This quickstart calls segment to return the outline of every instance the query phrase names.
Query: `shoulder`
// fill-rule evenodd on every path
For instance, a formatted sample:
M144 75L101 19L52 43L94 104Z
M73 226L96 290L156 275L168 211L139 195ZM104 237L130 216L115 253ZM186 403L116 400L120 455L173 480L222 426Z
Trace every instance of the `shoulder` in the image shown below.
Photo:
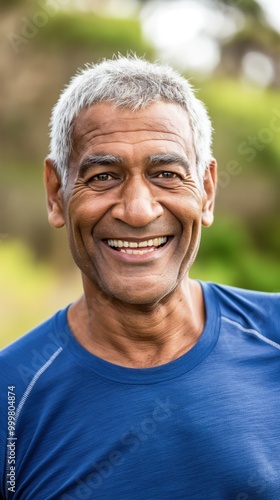
M34 328L0 351L0 359L15 359L19 356L21 359L29 354L32 349L36 349L38 347L46 347L47 343L59 346L60 344L59 340L63 336L62 333L67 324L67 313L68 307L58 311L52 316Z
M67 308L59 312L11 344L0 351L0 406L3 410L0 414L0 442L6 442L8 430L7 424L8 420L8 411L11 411L11 421L15 422L20 411L35 384L41 375L49 372L49 367L54 369L50 371L57 373L58 364L55 362L60 360L64 347L68 341L69 336L67 320ZM0 479L4 468L6 447L0 447ZM47 378L46 387L53 387L52 379L53 374ZM60 370L63 371L63 365Z
M65 345L69 337L67 329L67 308L63 309L21 337L17 340L0 351L0 371L6 375L2 379L3 383L7 382L10 386L16 384L26 386L30 381L35 373L43 367L46 362L53 356L61 351Z
M280 293L272 293L248 290L234 287L211 283L202 283L202 287L212 295L214 301L218 305L221 318L229 322L238 324L242 328L255 330L266 337L280 344Z
M273 320L279 320L280 316L280 293L272 293L257 291L243 289L229 286L221 285L213 283L209 283L209 285L212 289L215 296L219 302L222 313L227 314L237 315L239 318L248 319L248 312L250 316L250 321L258 321L258 318L262 316L269 317Z

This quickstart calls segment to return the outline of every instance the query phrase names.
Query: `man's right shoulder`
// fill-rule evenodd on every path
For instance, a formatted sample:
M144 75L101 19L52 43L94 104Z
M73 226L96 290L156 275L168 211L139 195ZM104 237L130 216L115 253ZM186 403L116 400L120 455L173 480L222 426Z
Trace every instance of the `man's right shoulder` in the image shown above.
M68 343L69 335L69 328L67 322L67 308L59 311L51 317L0 351L0 370L2 375L1 379L8 377L11 384L10 378L21 379L30 378L31 374L39 370L58 350L62 348ZM27 368L30 373L27 378Z

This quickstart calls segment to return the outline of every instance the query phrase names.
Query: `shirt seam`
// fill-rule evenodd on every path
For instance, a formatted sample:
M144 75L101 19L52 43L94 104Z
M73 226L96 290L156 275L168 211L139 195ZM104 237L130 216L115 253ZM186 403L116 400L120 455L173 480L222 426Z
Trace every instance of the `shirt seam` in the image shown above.
M18 419L18 418L23 407L26 402L36 383L40 377L47 369L53 362L59 354L63 351L63 347L59 347L40 369L36 372L25 391L21 399L17 408L16 415L16 423Z
M89 363L82 360L77 352L73 347L72 341L67 346L67 350L75 360L78 365L85 369L89 369L97 375L100 379L107 380L120 384L129 385L153 385L165 383L183 376L194 370L205 361L217 345L220 336L221 326L221 311L219 302L215 296L215 302L214 306L215 310L214 320L215 330L213 330L213 324L212 327L211 340L205 349L204 346L204 353L199 360L198 359L191 368L182 368L182 366L175 372L169 373L167 376L166 372L160 375L155 372L154 377L147 380L141 380L133 377L123 380L122 377L117 374L100 373L99 369L92 367ZM67 319L67 312L64 326L65 330L72 338L74 337ZM208 284L200 282L205 300L205 304L207 300L207 293L206 289ZM210 284L209 293L214 296L214 291ZM209 307L208 314L209 314L211 305L209 300ZM186 356L188 353L187 351L182 357ZM210 328L210 323L208 323L208 328ZM212 332L217 330L216 334ZM159 365L160 369L163 365Z
M227 316L221 316L221 319L231 324L236 326L242 331L249 334L253 335L261 340L266 343L270 345L278 350L280 350L280 344L268 338L261 334L258 330L251 328L247 328L243 326L243 325L236 321L226 317Z

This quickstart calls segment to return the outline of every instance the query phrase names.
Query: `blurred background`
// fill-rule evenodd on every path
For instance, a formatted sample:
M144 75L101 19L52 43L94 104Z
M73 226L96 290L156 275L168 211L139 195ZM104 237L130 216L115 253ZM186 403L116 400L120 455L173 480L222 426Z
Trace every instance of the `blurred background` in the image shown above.
M215 129L213 150L219 166L219 176L215 224L210 228L203 230L201 247L191 275L196 278L264 291L280 291L280 195L280 10L278 0L5 0L0 0L1 55L0 60L0 301L1 326L0 346L4 346L81 294L80 275L72 263L64 230L54 230L48 226L42 175L43 161L48 152L48 123L52 106L72 75L87 62L94 62L117 53L132 51L151 60L167 61L189 78L197 91L197 96L206 103Z

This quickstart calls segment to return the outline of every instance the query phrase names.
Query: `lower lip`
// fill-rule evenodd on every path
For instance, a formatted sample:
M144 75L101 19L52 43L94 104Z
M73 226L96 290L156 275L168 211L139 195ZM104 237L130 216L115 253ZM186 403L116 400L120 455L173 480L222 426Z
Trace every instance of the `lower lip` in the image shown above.
M103 242L105 246L110 252L110 254L119 259L123 261L137 263L145 262L147 261L156 259L162 256L162 255L169 246L174 237L169 237L167 242L162 246L155 248L155 249L143 254L131 254L117 250L111 247L105 242Z

